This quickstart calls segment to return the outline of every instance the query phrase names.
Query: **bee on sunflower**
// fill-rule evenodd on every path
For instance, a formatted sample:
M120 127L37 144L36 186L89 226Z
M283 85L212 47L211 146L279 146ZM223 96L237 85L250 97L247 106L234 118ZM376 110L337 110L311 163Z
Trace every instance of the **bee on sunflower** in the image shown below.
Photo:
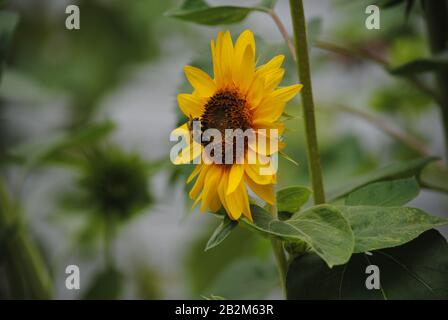
M276 184L276 172L270 164L270 158L285 146L278 138L284 131L284 124L279 121L285 106L302 88L301 84L278 88L285 71L281 66L284 59L284 55L277 55L264 65L256 67L256 46L252 30L243 31L234 44L229 32L219 32L216 41L211 40L211 51L213 63L213 78L203 71L193 66L185 66L184 70L187 78L194 90L190 93L180 93L177 98L180 109L189 119L186 123L175 130L176 134L186 137L187 145L174 161L175 164L198 163L187 180L187 184L197 178L188 196L194 200L194 205L201 201L200 208L202 212L209 210L214 213L223 207L231 220L237 220L243 215L252 221L249 201L248 188L267 203L272 205L275 201L274 185ZM228 137L227 130L253 131L257 139L244 139L243 152L238 154L234 136ZM223 139L196 139L192 124L198 120L200 134L212 130L222 133ZM212 161L194 162L199 158L207 158L203 152L211 147L227 161ZM275 140L276 143L261 147L260 138ZM256 154L255 161L248 161L249 154ZM226 154L230 146L230 161ZM213 150L207 154L214 155Z

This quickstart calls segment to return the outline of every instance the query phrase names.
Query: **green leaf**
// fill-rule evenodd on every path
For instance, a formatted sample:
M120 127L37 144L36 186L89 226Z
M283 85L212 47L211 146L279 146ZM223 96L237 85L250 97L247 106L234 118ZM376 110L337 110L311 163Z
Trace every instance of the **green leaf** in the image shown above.
M363 176L358 177L338 188L336 192L333 192L333 195L329 197L333 201L345 196L358 189L369 184L380 181L386 181L412 177L414 176L418 177L423 168L431 162L432 162L438 159L434 157L430 157L426 158L420 158L406 162L402 162L394 163Z
M445 193L448 193L448 171L445 166L439 164L441 163L433 163L424 168L419 178L419 181L422 187L434 190Z
M448 248L446 240L435 230L429 230L411 242L399 247L375 251L371 256L364 254L353 255L348 264L330 269L316 256L310 254L298 257L290 264L286 279L287 295L288 299L448 299ZM366 268L372 264L378 266L380 273L380 279L381 289L368 290L365 285L367 277Z
M222 222L214 232L208 241L206 246L205 251L207 251L217 246L218 245L227 238L227 237L238 224L238 221L231 220L227 215L225 215Z
M424 232L435 227L448 224L448 219L429 215L421 210L416 208L402 207L386 207L364 206L341 206L338 207L351 226L355 237L355 245L354 252L356 253L398 246L406 243L414 239Z
M167 16L199 24L212 26L216 25L237 23L245 19L250 12L257 11L266 11L270 8L260 7L251 7L229 6L222 6L210 7L205 1L199 0L186 0L180 8L166 13Z
M123 275L118 271L114 269L108 269L102 272L101 272L95 276L86 292L83 297L83 299L88 300L92 300L103 299L112 300L119 299L122 291L123 281Z
M448 70L448 51L443 53L432 57L417 59L396 67L389 69L389 72L394 75L406 76L411 75L428 72L438 71L443 70Z
M271 263L267 263L261 259L251 258L244 258L246 259L236 261L230 265L221 273L218 276L208 289L206 290L209 295L216 295L230 299L260 299L267 298L270 292L278 286L278 275L275 266Z
M283 188L277 192L277 204L279 212L285 212L294 213L299 211L303 205L307 203L312 192L309 188L301 186L290 186L292 187Z
M346 263L352 254L354 246L354 235L347 221L336 207L328 205L322 205L311 208L303 212L295 214L289 220L281 221L273 218L271 214L258 206L252 205L251 208L253 223L244 218L241 220L251 228L265 235L272 235L280 238L286 241L294 241L307 243L313 251L317 253L330 267L337 265Z
M348 195L345 201L345 204L350 206L367 205L389 207L400 206L404 205L415 198L419 193L419 186L415 178L410 178L398 180L386 181L373 183L356 190Z
M7 55L11 38L14 30L18 22L18 15L14 13L10 12L5 12L3 10L0 14L0 80L1 76L3 70Z

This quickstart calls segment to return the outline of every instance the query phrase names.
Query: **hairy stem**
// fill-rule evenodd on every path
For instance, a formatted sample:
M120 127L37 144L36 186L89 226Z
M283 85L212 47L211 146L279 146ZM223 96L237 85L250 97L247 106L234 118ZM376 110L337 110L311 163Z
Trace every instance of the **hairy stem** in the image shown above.
M286 281L287 265L287 261L285 253L283 246L282 241L276 238L272 237L271 239L271 243L276 260L279 273L281 287L286 298ZM274 204L270 206L270 212L274 218L278 218L276 199L275 198ZM274 193L275 195L275 190Z
M293 29L295 42L295 50L298 61L297 65L299 79L303 85L303 88L301 96L303 107L305 130L307 144L308 164L314 197L314 203L319 204L324 203L325 199L318 144L317 138L315 116L315 110L313 97L310 67L308 49L305 18L303 4L303 0L290 0L290 8L293 25Z

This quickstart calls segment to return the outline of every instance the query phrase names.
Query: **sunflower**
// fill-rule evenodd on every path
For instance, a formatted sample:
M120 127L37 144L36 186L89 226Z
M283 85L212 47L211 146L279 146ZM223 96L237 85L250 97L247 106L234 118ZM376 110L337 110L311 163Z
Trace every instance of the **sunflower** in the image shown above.
M252 129L258 138L261 134L269 139L279 139L270 135L271 129L277 129L278 135L283 134L284 126L279 120L286 104L290 100L299 92L302 86L299 84L278 88L284 74L284 69L280 67L284 59L284 55L277 55L264 65L256 67L256 49L254 35L249 29L241 33L234 45L229 32L219 32L216 41L211 41L214 79L198 68L191 66L185 66L184 70L187 78L194 90L191 94L181 93L177 98L180 109L189 119L201 120L201 130L216 129L223 133L225 129ZM249 203L248 188L267 203L273 204L275 200L274 185L276 181L276 170L269 171L269 158L285 145L279 140L276 147L264 148L251 144L246 147L244 156L247 160L247 150L255 151L257 155L255 162L247 163L233 157L233 162L229 164L209 163L198 163L186 182L196 180L188 196L195 201L193 206L201 201L200 210L216 212L223 207L232 220L237 220L243 215L252 220ZM176 164L187 163L200 156L207 144L193 139L191 132L191 121L176 129L181 135L188 136L188 145L175 161Z

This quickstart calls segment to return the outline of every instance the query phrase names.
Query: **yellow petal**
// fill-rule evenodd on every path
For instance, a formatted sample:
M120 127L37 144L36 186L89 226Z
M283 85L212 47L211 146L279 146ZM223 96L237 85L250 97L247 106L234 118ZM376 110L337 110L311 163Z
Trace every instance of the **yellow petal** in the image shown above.
M195 206L199 203L202 198L202 191L201 193L196 199L192 205L191 209L192 208L193 210Z
M285 56L283 55L278 55L273 58L267 63L261 66L257 69L257 76L264 77L267 73L271 72L276 69L280 68L284 60Z
M246 49L246 47L250 47L252 50L255 57L256 48L254 36L252 31L248 29L244 31L243 31L238 38L235 44L235 64L240 65L242 61L243 55Z
M275 201L275 197L274 188L272 184L264 185L260 185L251 180L248 176L246 180L246 181L250 189L258 196L262 199L269 204L273 205Z
M217 187L218 195L222 204L224 207L229 217L233 220L235 220L232 216L227 204L227 196L226 191L227 193L228 182L229 170L224 170L221 177L221 181L219 183Z
M278 151L284 147L284 143L282 143L279 139L278 131L277 134L272 134L269 129L262 130L258 129L256 132L257 138L249 142L248 146L254 151L265 156L269 156Z
M233 78L236 83L240 83L240 79L242 79L242 70L249 59L253 59L253 68L255 71L255 42L253 33L249 30L246 30L242 33L241 33L236 42L234 52L235 50L234 57ZM245 50L251 50L250 56Z
M238 220L243 212L243 206L244 208L243 200L241 196L241 193L237 192L235 192L227 196L227 200L226 201L230 216L233 220Z
M243 214L251 221L253 221L250 208L249 199L247 191L244 180L242 180L240 185L239 188L238 193L241 195L243 204Z
M216 91L216 85L209 75L200 69L192 66L185 66L184 71L188 80L192 86L201 97L209 97L213 95Z
M188 184L201 172L202 168L202 164L198 164L194 169L188 178L186 182Z
M247 176L248 176L256 183L260 185L264 185L271 184L275 181L275 174L272 168L271 170L268 163L268 165L262 165L259 163L255 163L257 164L246 164L244 169ZM261 170L262 168L266 171L268 169L271 174L261 174ZM260 154L257 156L261 156Z
M267 122L273 122L278 120L282 114L286 105L286 102L276 98L269 97L260 102L259 106L254 110L253 118L254 122L262 121Z
M215 83L218 88L222 87L224 83L222 73L222 69L220 59L221 54L220 49L221 51L220 46L218 49L218 43L222 44L222 41L223 33L219 31L216 43L212 40L211 41L211 49L213 66L214 78Z
M229 194L233 192L239 186L243 176L244 172L244 165L240 164L233 164L230 170L228 186L227 190L227 194Z
M200 209L203 213L207 208L209 208L215 197L218 197L216 186L219 183L222 172L221 166L212 165L208 171L205 178L202 197L202 201Z
M187 146L183 149L182 149L180 153L176 158L173 163L176 165L186 164L190 164L191 162L202 154L202 145L198 144L197 142L193 141Z
M226 31L222 38L220 57L221 68L224 84L231 84L232 80L232 70L234 58L234 51L232 39L229 31Z
M265 77L265 83L264 88L265 94L272 92L275 88L277 88L281 81L284 75L285 71L283 68L280 68L270 73Z
M217 195L213 198L212 198L209 209L210 209L210 211L215 213L216 212L220 210L221 206L221 202L218 196Z
M239 84L240 90L243 95L248 91L251 85L254 78L255 73L255 60L254 53L251 47L247 46L244 52L241 65L235 76L237 81Z
M203 165L202 167L199 175L198 178L189 193L190 200L196 198L199 193L202 189L203 188L205 179L207 172L211 166L207 165Z
M253 129L266 129L267 134L269 134L269 129L276 129L278 130L278 134L279 136L283 134L285 129L285 125L283 123L277 122L273 122L257 120L255 121L254 121L252 125Z
M182 136L187 138L190 137L190 132L188 128L188 123L185 123L183 124L172 131L172 134L178 137Z
M196 96L192 94L178 94L177 98L179 106L182 112L188 117L192 117L194 118L199 117L203 114L204 108L206 102L205 99Z
M258 108L264 96L264 83L263 79L255 76L250 87L247 95L250 109L254 110L254 109Z
M285 87L276 90L271 94L271 98L278 99L284 102L288 102L290 100L302 89L303 85L301 84L297 84Z

